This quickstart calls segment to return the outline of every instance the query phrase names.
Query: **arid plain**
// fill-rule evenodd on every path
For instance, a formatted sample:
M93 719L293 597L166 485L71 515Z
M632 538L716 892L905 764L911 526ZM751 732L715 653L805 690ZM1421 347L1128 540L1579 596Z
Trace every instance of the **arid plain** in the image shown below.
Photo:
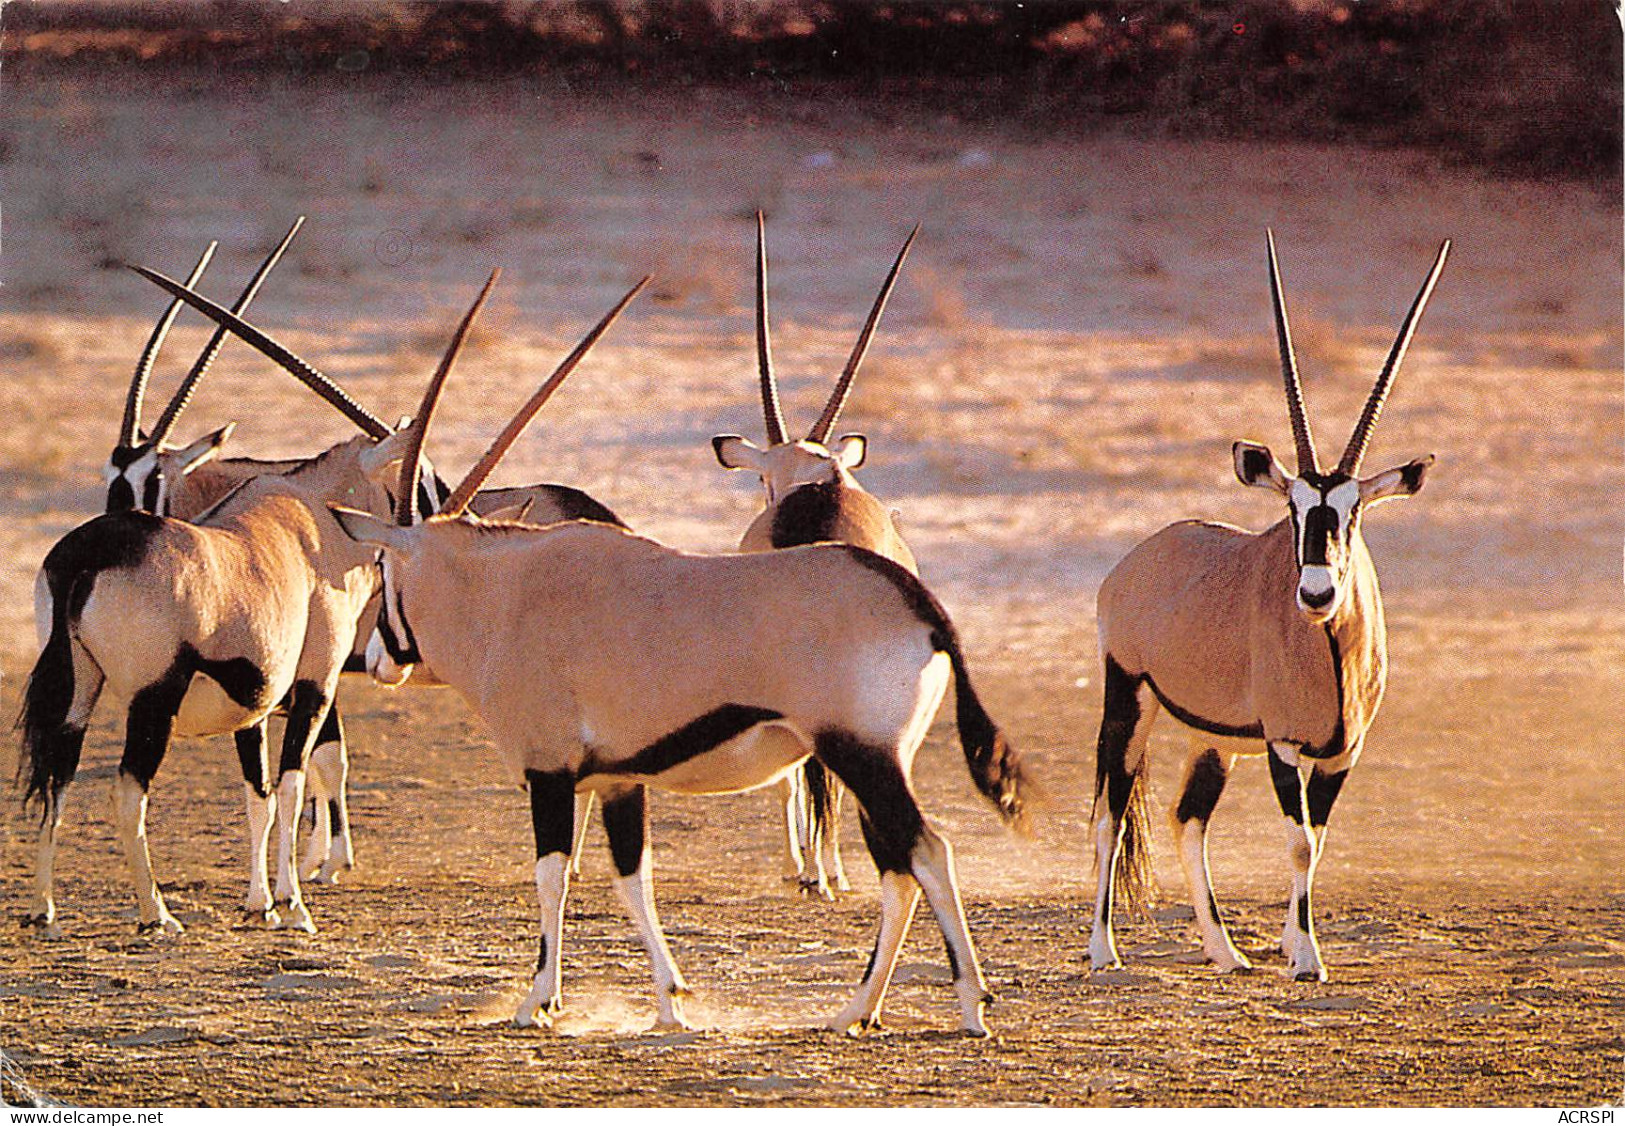
M228 295L295 214L311 219L255 307L255 318L388 418L408 411L457 316L493 264L505 278L446 394L432 453L454 477L583 329L644 271L657 281L543 413L500 471L499 482L562 481L588 489L639 530L690 550L729 549L759 506L757 484L715 466L711 434L760 434L751 342L751 215L769 215L777 353L791 425L810 426L895 248L915 221L923 230L841 425L871 436L866 485L896 508L928 582L957 619L985 703L1027 753L1049 796L1034 840L1009 837L972 791L945 711L915 769L923 806L956 844L972 930L996 994L990 1042L960 1040L936 925L921 912L889 1000L889 1031L850 1041L816 1028L857 983L879 914L874 877L851 817L844 829L855 890L832 906L791 897L778 878L772 801L764 795L653 799L656 893L702 1029L656 1037L645 957L611 889L598 828L566 914L565 1015L551 1034L507 1025L535 957L527 808L467 708L449 692L345 682L358 868L310 894L315 937L241 925L243 829L236 758L225 740L177 740L155 785L149 826L155 862L184 937L140 938L105 804L123 717L104 703L71 796L59 887L65 938L47 944L15 927L31 871L33 825L9 789L0 823L0 1046L43 1093L75 1103L1593 1104L1621 1099L1625 1075L1625 835L1622 824L1621 214L1615 195L1587 185L1496 178L1415 152L1101 137L1053 139L845 102L756 106L732 95L609 95L509 83L391 86L365 76L139 86L115 78L13 84L6 94L0 317L0 644L8 723L33 657L32 578L50 543L94 512L128 373L162 300L120 261L181 274L211 237L222 241L205 290ZM1121 928L1124 972L1087 970L1088 822L1099 695L1093 595L1116 558L1166 522L1195 515L1261 528L1285 514L1275 500L1235 483L1229 443L1245 436L1289 452L1264 270L1264 226L1276 229L1312 417L1327 454L1340 447L1440 239L1456 247L1374 439L1370 467L1438 453L1426 490L1367 519L1389 614L1388 698L1335 813L1316 892L1328 984L1287 981L1276 945L1289 874L1266 768L1244 759L1214 820L1213 868L1238 941L1260 972L1223 978L1201 964L1176 862L1159 824L1161 906ZM343 420L242 345L230 344L186 417L184 437L236 418L238 452L300 455L348 435ZM1155 801L1171 801L1185 741L1167 722L1153 735ZM184 316L154 384L164 394L205 333Z

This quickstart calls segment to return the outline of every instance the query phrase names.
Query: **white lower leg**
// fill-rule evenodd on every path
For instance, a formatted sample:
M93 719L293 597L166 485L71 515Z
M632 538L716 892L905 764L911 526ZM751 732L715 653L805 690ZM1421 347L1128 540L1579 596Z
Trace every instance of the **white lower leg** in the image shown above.
M775 790L783 812L783 849L781 871L784 880L788 882L799 882L805 870L803 855L803 842L805 838L805 812L799 770L787 776L778 783Z
M1111 916L1112 883L1117 854L1119 830L1108 810L1101 809L1094 828L1097 886L1089 945L1090 966L1095 970L1120 969L1121 963L1113 936Z
M656 1028L688 1028L681 1000L689 991L674 961L660 924L652 893L652 883L649 877L649 854L646 846L637 870L629 876L617 876L614 881L615 889L633 921L650 960L658 1010Z
M878 936L868 969L854 997L831 1021L829 1027L838 1032L851 1032L857 1029L878 1026L881 1009L899 951L909 929L920 892L920 886L910 873L882 872L880 878L882 917Z
M337 882L339 872L354 865L354 852L347 808L348 757L343 742L331 741L317 746L310 755L307 793L313 804L313 831L305 849L300 871L303 877L325 883Z
M1207 822L1200 818L1192 818L1184 822L1176 822L1180 856L1205 956L1222 972L1251 969L1251 964L1235 947L1220 917L1212 887L1207 848Z
M574 801L574 818L575 830L570 859L570 873L572 877L579 877L581 872L581 864L589 822L595 795L593 791L587 790L576 794Z
M561 851L546 854L535 862L534 875L538 898L541 931L539 956L531 990L521 1002L514 1016L514 1022L518 1027L549 1026L561 1008L562 960L561 940L564 908L569 882L569 858Z
M145 820L148 792L135 778L121 770L114 783L113 800L116 823L138 901L138 916L141 929L161 928L168 933L181 933L184 928L168 911L153 874L148 847Z
M278 869L276 893L280 926L315 933L316 928L303 901L296 862L299 819L303 804L305 775L303 770L290 770L283 774L278 785L276 805L282 815L278 820Z
M1326 980L1327 974L1321 959L1313 925L1311 895L1314 874L1319 858L1319 848L1324 832L1317 835L1289 818L1286 822L1287 847L1293 868L1292 893L1288 903L1286 922L1283 929L1282 949L1288 960L1290 973L1298 980Z
M943 932L955 990L960 1004L962 1031L978 1036L989 1035L982 1016L985 1005L993 1000L983 978L965 917L957 880L951 843L928 829L911 854L912 870Z
M54 869L57 851L56 840L62 821L62 808L59 798L50 801L38 838L33 892L27 924L40 927L47 937L59 937L61 928L57 927L54 900Z
M274 909L268 873L268 856L269 840L274 819L276 802L274 794L260 795L252 785L244 782L244 791L248 828L248 887L244 912L274 925L278 920Z
M827 856L827 867L833 887L840 891L851 891L851 885L846 873L841 855L839 827L845 789L832 776L829 783L833 789L829 819L823 832Z

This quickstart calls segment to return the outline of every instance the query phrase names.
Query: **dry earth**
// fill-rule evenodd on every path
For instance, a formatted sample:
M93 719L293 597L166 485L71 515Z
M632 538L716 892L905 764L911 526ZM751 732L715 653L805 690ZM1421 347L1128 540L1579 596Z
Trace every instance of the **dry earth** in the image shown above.
M104 705L72 796L59 890L67 937L54 944L0 931L0 1046L43 1093L80 1104L1002 1104L1593 1104L1621 1099L1625 1072L1625 835L1621 831L1620 207L1587 186L1492 179L1415 153L1125 139L1051 140L838 104L759 107L699 91L682 101L511 84L390 87L364 75L244 86L51 78L7 82L0 306L0 639L7 716L33 655L31 578L50 542L97 509L100 457L115 430L124 381L160 301L119 260L182 271L208 237L223 240L209 288L226 293L296 212L313 219L257 305L259 319L385 414L406 411L455 314L493 263L508 271L491 314L452 385L435 441L439 461L460 468L575 335L645 269L660 282L549 408L503 470L505 481L562 480L590 489L639 528L686 548L726 549L758 505L754 484L714 468L709 435L758 431L749 340L750 213L769 211L780 361L791 419L810 423L897 242L916 219L925 227L843 425L872 435L868 486L899 508L928 580L957 617L986 703L1030 755L1051 799L1035 840L1009 839L971 792L950 727L938 724L915 770L924 805L957 844L971 923L999 1003L988 1043L958 1039L938 934L923 916L903 956L885 1033L850 1042L815 1030L858 979L878 914L874 880L849 823L856 891L831 907L786 896L777 878L768 798L655 799L658 898L704 1030L656 1037L644 955L610 891L598 834L566 916L566 1018L548 1035L506 1025L535 954L526 808L468 711L450 694L347 683L359 866L340 886L311 892L318 936L269 933L240 925L242 829L235 758L224 741L178 741L154 789L154 859L186 935L138 939L104 804L122 727ZM1456 249L1376 437L1370 465L1439 453L1427 491L1367 522L1388 600L1392 675L1387 702L1336 813L1318 887L1327 985L1288 982L1274 947L1288 871L1264 767L1244 761L1214 825L1215 879L1258 974L1225 979L1202 966L1165 837L1162 908L1123 929L1126 971L1091 975L1085 964L1088 793L1099 704L1092 599L1102 575L1134 542L1172 519L1196 514L1261 527L1281 513L1232 479L1228 443L1242 435L1290 447L1275 371L1261 244L1266 223L1277 229L1313 417L1328 449L1346 433L1439 238ZM239 450L304 453L346 434L340 421L244 349L229 347L182 428L188 435L239 417ZM0 901L20 910L31 868L31 823L8 796L0 828ZM1169 728L1154 735L1158 801L1170 800L1183 739ZM183 320L160 389L204 332Z

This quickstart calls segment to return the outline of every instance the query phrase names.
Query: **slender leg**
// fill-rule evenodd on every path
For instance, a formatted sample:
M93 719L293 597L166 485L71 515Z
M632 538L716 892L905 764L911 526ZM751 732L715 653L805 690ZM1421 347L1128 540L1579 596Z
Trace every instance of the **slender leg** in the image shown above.
M830 811L830 786L834 776L814 758L809 758L794 776L797 782L802 831L801 841L802 865L800 888L803 894L829 900L835 898L825 864L825 849Z
M518 1027L549 1026L561 1009L561 942L564 907L569 883L569 852L574 837L575 779L569 772L526 771L537 857L534 870L540 914L540 948L532 988L520 1004L513 1021Z
M1288 960L1289 970L1297 980L1326 980L1327 974L1321 959L1313 924L1311 892L1320 836L1305 818L1306 793L1304 780L1298 764L1298 747L1272 741L1269 746L1269 765L1279 804L1286 819L1286 844L1293 871L1292 891L1282 938L1282 949ZM1330 802L1326 797L1326 783L1316 788L1325 812L1329 812ZM1336 788L1332 786L1330 798L1335 798ZM1342 775L1336 775L1337 785L1341 785Z
M1230 762L1215 749L1206 747L1192 756L1188 763L1180 798L1171 813L1197 925L1206 957L1222 972L1250 970L1251 964L1235 947L1223 922L1213 890L1207 850L1207 829L1210 818L1226 784Z
M279 766L280 775L277 785L277 806L282 813L278 843L276 899L280 926L315 933L316 928L302 897L297 866L297 834L304 796L306 766L313 741L331 704L331 695L316 681L300 680L293 685Z
M244 781L245 805L249 827L248 888L244 911L246 916L274 927L280 922L273 903L267 868L267 853L275 812L276 802L268 781L269 766L266 756L266 721L262 720L252 726L235 732L234 736Z
M1122 967L1112 929L1113 898L1124 876L1129 886L1123 887L1126 897L1134 898L1147 874L1142 871L1144 848L1139 836L1145 828L1139 821L1145 783L1140 782L1141 802L1131 805L1147 751L1148 734L1159 708L1153 694L1125 671L1108 655L1105 660L1103 714L1097 745L1097 777L1093 816L1097 886L1088 952L1093 970L1104 970Z
M801 773L798 769L780 780L775 787L775 794L783 811L783 847L781 874L785 882L799 885L805 868L802 853L805 825L805 812L802 799L803 789L801 781Z
M581 871L581 861L591 814L595 801L595 791L588 790L576 794L574 811L575 833L570 855L570 874L572 878L579 878Z
M673 959L661 927L652 894L645 789L639 786L624 794L603 800L602 815L616 872L615 887L638 931L651 963L658 1010L656 1029L689 1028L680 1001L689 991Z
M316 744L310 755L309 786L313 800L313 832L304 852L300 875L315 882L330 884L337 882L340 871L354 867L354 851L347 808L347 790L349 766L347 743L341 717L336 706L330 708L316 738Z
M922 889L942 929L961 1014L961 1030L973 1035L987 1036L982 1011L989 998L966 924L949 843L926 825L899 761L908 757L895 749L869 745L843 733L822 733L816 740L817 757L851 789L859 804L865 841L881 875L882 921L874 952L856 995L831 1023L833 1029L844 1032L877 1025L898 954Z
M191 673L177 668L158 682L139 691L132 699L127 717L125 749L113 790L115 821L137 895L139 928L142 932L158 929L177 934L185 929L169 912L154 877L148 848L145 820L149 786L165 755L172 733L174 720L191 679Z
M830 790L830 802L827 823L823 828L823 836L826 843L827 865L833 887L837 891L846 892L852 889L844 867L841 851L839 830L842 808L847 791L845 786L832 776L829 780Z

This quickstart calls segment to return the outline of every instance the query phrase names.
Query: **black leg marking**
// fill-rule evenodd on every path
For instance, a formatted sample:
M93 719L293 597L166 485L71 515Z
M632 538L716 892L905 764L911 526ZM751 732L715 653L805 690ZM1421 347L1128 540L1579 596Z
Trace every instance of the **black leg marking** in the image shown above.
M951 973L952 980L956 982L960 979L961 974L958 959L951 941L948 941L945 934L945 947L947 958Z
M137 692L131 701L126 722L126 741L119 771L134 778L146 790L166 754L176 716L190 683L192 671L182 658L158 681Z
M601 801L602 817L616 871L622 878L634 875L642 865L647 835L647 814L645 788L639 785L628 793Z
M569 771L545 772L526 770L525 775L528 783L537 860L552 853L569 854L573 845L575 778Z
M1306 787L1306 793L1310 826L1318 829L1327 823L1330 811L1338 796L1348 774L1347 770L1332 774L1323 774L1317 770L1311 771Z
M826 731L815 737L815 754L851 790L863 813L860 819L865 840L880 872L911 872L911 854L924 829L923 820L909 784L891 750L866 744L843 731Z
M329 799L330 831L336 836L342 834L346 828L343 807L337 799Z
M1097 746L1096 799L1105 794L1114 824L1121 821L1126 811L1134 779L1126 764L1126 755L1141 716L1137 680L1127 674L1109 655L1105 660L1103 714Z
M330 703L320 684L310 680L295 681L292 689L279 766L279 776L288 772L303 769L314 744L314 734Z
M262 722L234 732L234 737L244 780L260 798L267 798L271 792L267 777L268 767L265 754L265 728Z
M546 935L544 932L540 937L539 953L537 963L536 973L539 974L543 972L547 964L548 950L548 944Z
M1305 822L1302 803L1303 785L1298 769L1285 763L1271 746L1267 754L1272 781L1283 814L1301 826Z
M1296 899L1296 907L1298 926L1299 930L1306 934L1310 933L1312 928L1311 921L1310 898L1307 894Z
M1209 820L1226 784L1228 770L1223 758L1217 750L1209 748L1196 758L1176 811L1176 818L1182 825L1194 819L1205 823Z
M876 942L871 950L861 981L866 983L871 979L879 953L879 940L877 936ZM950 950L950 958L953 957Z
M336 743L343 745L345 737L342 721L339 711L336 707L331 707L328 711L315 739L315 745L324 745L330 743Z

